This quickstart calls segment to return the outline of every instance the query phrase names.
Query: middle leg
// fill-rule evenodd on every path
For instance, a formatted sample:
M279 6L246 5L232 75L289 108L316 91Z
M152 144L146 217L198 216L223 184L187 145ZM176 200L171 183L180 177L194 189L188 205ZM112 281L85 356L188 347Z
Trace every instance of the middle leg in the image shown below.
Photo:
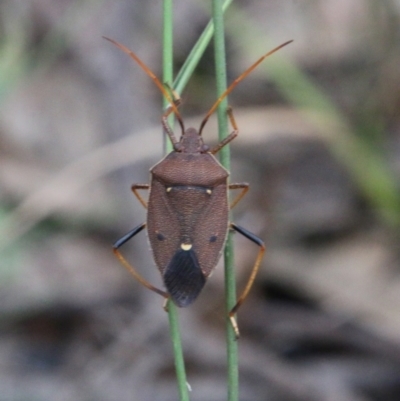
M249 184L247 183L231 183L233 184L229 184L229 190L241 189L242 190L234 199L231 203L230 205L230 209L233 209L245 195L248 192L249 188Z

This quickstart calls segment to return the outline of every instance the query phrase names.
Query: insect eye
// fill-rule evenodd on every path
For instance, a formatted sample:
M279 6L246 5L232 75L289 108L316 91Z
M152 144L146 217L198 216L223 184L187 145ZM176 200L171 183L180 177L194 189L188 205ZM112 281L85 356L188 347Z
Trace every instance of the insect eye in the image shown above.
M210 149L211 148L207 145L203 144L201 147L201 153L205 153L209 151Z

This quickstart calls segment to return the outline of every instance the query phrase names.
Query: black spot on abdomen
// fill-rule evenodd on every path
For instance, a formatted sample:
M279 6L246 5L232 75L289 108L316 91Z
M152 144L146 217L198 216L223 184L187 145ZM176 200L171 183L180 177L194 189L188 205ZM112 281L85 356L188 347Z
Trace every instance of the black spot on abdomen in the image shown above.
M162 234L158 232L157 234L157 238L160 242L161 241L165 240L165 236Z

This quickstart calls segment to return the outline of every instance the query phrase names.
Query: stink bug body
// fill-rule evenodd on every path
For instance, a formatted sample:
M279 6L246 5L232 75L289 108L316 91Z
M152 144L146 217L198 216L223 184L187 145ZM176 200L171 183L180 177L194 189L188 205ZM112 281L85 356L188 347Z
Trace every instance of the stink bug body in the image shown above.
M229 173L217 160L214 155L237 136L238 130L231 108L227 110L233 131L215 147L211 149L203 141L201 134L206 123L222 100L232 91L234 87L268 56L290 42L286 42L263 56L235 80L216 102L203 120L198 131L193 128L185 129L178 108L180 102L178 97L172 90L168 91L143 62L130 50L113 40L106 38L134 59L153 80L170 103L162 118L162 124L173 145L173 151L151 168L151 184L134 184L131 190L147 210L147 222L136 227L115 243L113 247L114 252L120 261L140 283L182 307L188 306L196 299L220 258L229 229L235 230L259 246L259 251L247 285L229 315L237 336L238 330L234 315L250 290L260 265L265 249L263 241L245 229L229 221L229 209L234 207L246 193L249 187L247 183L228 184ZM166 291L153 286L140 276L130 263L120 253L119 248L146 227L154 259L161 273ZM182 129L181 139L177 140L172 129L166 120L173 111ZM232 188L241 190L230 205L228 193ZM142 188L150 191L147 203L139 193Z
M155 261L161 272L168 292L175 303L179 306L186 306L195 300L211 272L219 260L228 229L228 216L227 181L229 174L210 153L202 151L203 146L200 135L193 129L187 129L180 143L181 152L173 151L151 169L151 187L148 204L147 225L149 238Z

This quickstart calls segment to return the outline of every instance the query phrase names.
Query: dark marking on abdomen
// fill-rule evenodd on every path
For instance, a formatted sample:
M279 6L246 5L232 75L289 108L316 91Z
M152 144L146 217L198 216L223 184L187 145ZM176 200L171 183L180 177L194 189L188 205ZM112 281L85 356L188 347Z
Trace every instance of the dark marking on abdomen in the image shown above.
M185 307L189 305L197 298L205 283L205 278L198 262L197 256L193 249L187 250L186 251L181 249L175 253L164 273L163 277L165 286L173 301L178 307Z

